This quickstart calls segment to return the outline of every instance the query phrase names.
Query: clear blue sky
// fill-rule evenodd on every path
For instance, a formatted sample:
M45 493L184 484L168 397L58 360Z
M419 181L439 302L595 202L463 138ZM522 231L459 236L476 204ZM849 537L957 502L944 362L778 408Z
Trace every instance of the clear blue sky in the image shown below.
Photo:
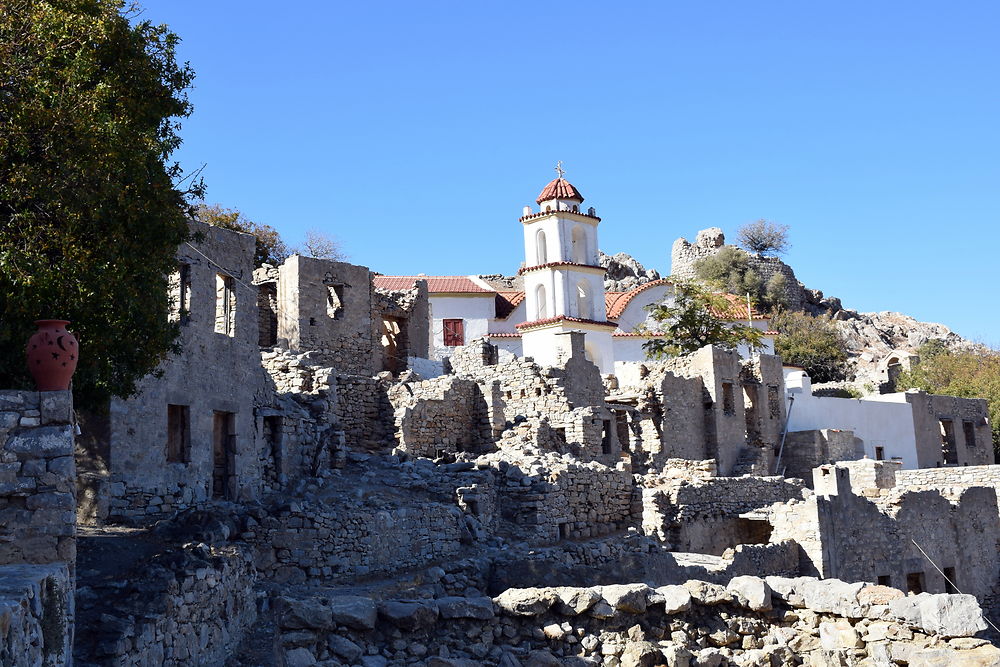
M625 252L666 273L673 239L719 225L734 239L737 226L761 217L790 225L793 247L787 256L801 281L860 310L901 310L922 320L942 322L965 336L1000 346L1000 38L1000 4L991 1L685 2L298 2L145 0L147 18L168 24L183 38L179 55L196 69L195 114L183 124L180 159L188 169L204 165L209 201L239 208L254 220L274 225L293 244L312 226L337 238L352 261L384 273L453 274L515 272L523 255L519 213L552 177L555 160L563 160L570 180L602 216L601 245L606 252Z

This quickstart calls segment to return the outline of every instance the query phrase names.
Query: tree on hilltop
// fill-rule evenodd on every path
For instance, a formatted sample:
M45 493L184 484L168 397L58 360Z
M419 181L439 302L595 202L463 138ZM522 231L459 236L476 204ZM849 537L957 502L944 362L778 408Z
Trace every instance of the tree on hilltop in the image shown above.
M200 181L185 183L180 167L168 160L180 144L178 120L192 113L186 92L195 74L174 59L178 37L163 26L137 20L137 8L118 0L6 0L0 18L0 322L0 386L29 386L23 350L36 318L67 318L81 342L81 355L74 385L78 400L94 403L109 395L126 396L134 391L137 380L154 370L173 345L178 329L168 321L167 276L175 269L177 245L189 238L190 200L201 193Z
M761 255L768 254L776 256L785 253L790 246L788 239L788 226L775 223L762 219L741 226L737 231L740 246L747 250Z

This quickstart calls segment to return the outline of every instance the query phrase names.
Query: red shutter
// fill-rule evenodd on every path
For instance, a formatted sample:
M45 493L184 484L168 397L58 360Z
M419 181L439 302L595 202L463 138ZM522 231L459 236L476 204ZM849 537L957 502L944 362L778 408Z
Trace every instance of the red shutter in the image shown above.
M464 323L462 319L445 319L443 322L443 329L444 345L449 347L460 346L464 345Z

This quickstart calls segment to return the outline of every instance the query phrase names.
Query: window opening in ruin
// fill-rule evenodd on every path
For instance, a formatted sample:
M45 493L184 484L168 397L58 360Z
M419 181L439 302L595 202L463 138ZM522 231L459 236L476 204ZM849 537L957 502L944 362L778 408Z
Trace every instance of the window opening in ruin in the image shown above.
M234 495L233 491L235 487L235 413L213 411L213 458L212 497L219 499L232 499Z
M326 285L326 289L327 293L326 297L327 303L326 311L328 316L332 319L338 320L342 318L344 313L344 285Z
M975 423L971 421L963 421L963 431L966 448L972 448L976 447Z
M780 400L779 388L774 385L768 385L767 392L769 411L769 415L771 419L776 419L780 418L781 405Z
M952 594L959 593L955 586L956 578L956 572L954 567L946 567L942 569L945 579L944 583L945 589L945 593Z
M277 344L278 319L277 314L277 286L275 282L259 284L257 302L259 317L259 338L258 342L260 347L271 348Z
M586 235L581 225L575 225L571 234L572 254L573 262L580 264L587 264Z
M940 425L941 439L942 457L945 464L957 464L958 461L953 421L950 419L940 419Z
M880 461L885 459L884 452L884 447L876 446L875 449L875 456L876 460Z
M878 575L876 584L883 586L891 587L891 575Z
M544 231L540 229L536 234L536 254L537 264L539 265L547 263L547 250L546 237Z
M553 429L554 436L557 444L563 446L567 444L567 429L564 427L559 427Z
M602 453L609 456L612 452L612 424L611 420L602 420Z
M544 285L538 285L535 292L536 300L536 319L539 320L547 318L547 307L546 290Z
M723 406L723 412L727 415L735 415L734 386L732 382L722 382Z
M769 521L743 518L738 518L736 525L736 544L765 544L769 543L772 531L772 527Z
M583 319L593 319L593 309L589 286L586 281L582 280L577 285L577 306L578 316Z
M283 435L282 424L282 418L279 416L265 416L263 419L263 428L264 440L269 447L275 470L280 473L282 469L282 439Z
M751 385L743 385L745 422L747 441L753 443L760 440L760 430L758 422L758 414L756 398L757 394L757 386Z
M167 462L180 463L190 463L190 411L189 406L168 404L167 409L167 433L166 456Z
M383 316L381 327L381 340L383 355L383 370L396 374L406 369L407 364L408 348L406 318L389 316Z
M526 391L523 389L521 389L520 392L520 398L525 398L526 396Z
M475 500L466 500L466 506L470 514L474 516L480 516L479 502Z
M535 393L536 397L540 397L542 396L542 392L541 388L537 388L536 386L535 391Z
M630 452L630 432L627 414L623 411L616 411L616 425L619 444L623 453Z
M918 594L925 591L924 572L915 572L913 573L907 573L906 578L906 584L907 592Z
M513 395L511 391L506 391L505 395L506 399L512 399Z
M227 335L231 337L235 335L235 320L236 310L235 282L232 277L222 274L216 274L216 305L215 332Z
M310 316L309 321L310 326L316 326L317 322L316 323L316 318Z
M183 326L190 322L191 264L180 263L176 271L170 276L171 312L170 321L176 321Z
M448 347L464 346L464 319L443 319L443 333L444 345Z
M569 539L570 535L570 523L558 523L559 535L560 539L564 540Z

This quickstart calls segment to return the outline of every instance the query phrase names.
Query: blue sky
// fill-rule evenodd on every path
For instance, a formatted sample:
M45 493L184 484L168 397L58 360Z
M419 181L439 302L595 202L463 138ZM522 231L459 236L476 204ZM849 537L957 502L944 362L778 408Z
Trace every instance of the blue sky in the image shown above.
M1000 232L1000 39L1000 4L993 2L592 2L299 2L145 0L147 19L168 24L184 39L178 52L196 69L195 114L184 122L179 160L189 169L204 165L209 201L238 208L255 220L273 225L294 245L310 227L337 237L352 261L384 273L468 274L516 271L523 254L519 214L553 176L556 159L602 218L601 245L606 252L625 252L666 273L673 240L718 225L733 239L738 226L761 217L791 226L792 248L786 258L803 282L859 310L896 310L945 324L966 336L1000 347Z

